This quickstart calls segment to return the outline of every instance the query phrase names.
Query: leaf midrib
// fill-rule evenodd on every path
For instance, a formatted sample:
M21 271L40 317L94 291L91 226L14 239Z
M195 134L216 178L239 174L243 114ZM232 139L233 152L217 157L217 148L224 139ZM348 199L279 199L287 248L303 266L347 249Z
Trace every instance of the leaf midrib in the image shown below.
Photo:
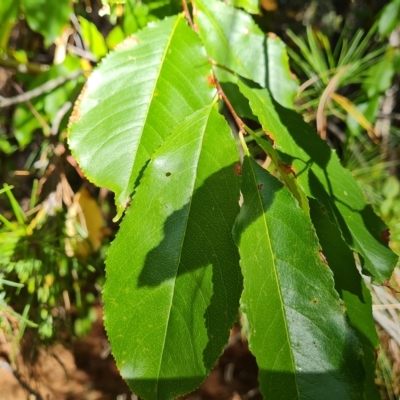
M277 271L276 261L274 253L272 247L269 229L266 216L266 211L264 208L264 204L261 195L261 191L257 190L256 193L262 209L263 211L263 220L265 228L267 240L267 245L270 252L272 256L273 264L273 270L277 284L277 286L281 307L281 311L284 318L285 323L284 323L287 340L289 344L290 357L292 366L292 371L294 372L294 376L296 384L297 398L301 399L298 385L296 372L293 351L292 352L291 339L287 324L287 319L283 300L283 296L281 291L281 287L279 283L279 279ZM250 161L252 176L255 184L257 187L257 180L251 160Z
M154 95L161 75L161 71L163 70L165 63L166 56L170 47L175 32L178 26L182 19L182 15L179 15L174 24L172 29L168 40L163 53L160 64L156 79L154 80L154 84L150 99L148 102L148 107L145 118L143 120L143 126L141 130L140 138L136 150L136 155L140 147L144 149L149 157L151 156L145 148L145 147L141 145L143 137L143 133L149 116L149 113L155 97ZM131 190L129 187L135 169L136 157L135 157L132 164L131 172L129 176L128 183L128 188L124 191Z
M170 321L170 317L174 298L175 297L176 281L178 274L179 267L181 263L182 252L184 243L185 242L186 232L189 220L193 197L193 190L197 179L198 161L200 157L203 146L203 143L206 129L208 125L208 122L213 105L209 106L210 111L207 116L207 121L204 125L204 129L202 135L201 144L196 155L197 156L196 171L193 175L194 178L192 182L191 192L192 194L190 197L188 212L182 237L182 244L181 242L179 257L177 263L176 273L173 279L174 283L172 293L171 291L170 305L168 313L166 326L165 333L163 341L159 367L157 375L156 392L156 396L158 399L158 387L160 380L159 379L164 356L165 352L164 350Z
M370 251L366 247L363 242L360 241L358 237L354 232L352 228L349 228L350 234L353 241L351 248L369 260L370 264L374 266L375 270L374 278L381 282L385 277L384 273L382 273L380 264L377 264L372 261L370 255ZM273 110L269 110L267 117L263 115L259 119L270 118L269 123L274 126L274 131L282 129L276 126L282 125L279 115ZM262 102L262 100L258 94L257 90L253 90L259 102L262 106L266 107L265 103ZM297 180L302 189L307 193L307 189L304 185L300 179ZM289 143L291 154L294 154L295 150L293 147L293 143L291 140ZM333 197L332 202L339 207L341 205L335 197ZM335 179L335 175L334 174L332 181L340 185L342 184L339 180ZM307 168L315 173L315 168L313 168L313 164ZM277 148L281 148L283 150L281 145L275 140ZM288 130L284 127L286 135L290 136ZM255 106L254 102L251 100L249 100L251 105ZM334 157L336 156L333 152L330 157ZM341 232L342 239L346 241L346 240ZM320 181L325 188L324 182L321 181ZM395 259L392 265L395 265L396 261ZM305 152L303 152L305 156L307 156ZM341 211L339 211L341 215L343 215ZM264 91L267 89L260 89ZM358 197L356 200L359 201ZM346 173L346 170L343 171ZM305 164L307 163L303 161Z

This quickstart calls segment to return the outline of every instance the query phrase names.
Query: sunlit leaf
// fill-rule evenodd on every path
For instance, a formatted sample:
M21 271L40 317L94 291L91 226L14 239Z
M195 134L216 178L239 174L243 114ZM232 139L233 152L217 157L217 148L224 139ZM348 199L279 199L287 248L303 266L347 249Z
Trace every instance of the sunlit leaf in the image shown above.
M165 139L182 119L199 109L210 103L215 93L215 88L208 83L207 78L210 73L210 67L198 37L187 25L183 17L179 16L159 22L129 38L105 59L90 77L71 118L69 144L74 155L89 179L98 185L114 190L119 213L123 211L134 189L135 182L154 151Z
M84 40L92 53L99 59L106 55L108 51L105 41L102 35L97 28L95 24L87 20L80 15L78 18L81 28L81 32L83 40Z
M339 297L335 290L332 273L321 258L318 240L309 218L298 205L291 193L276 179L249 157L245 155L242 180L243 205L234 228L234 236L240 252L244 286L241 303L250 325L249 346L256 358L259 369L260 390L265 399L307 399L314 400L361 399L364 380L361 349L355 336L347 324Z
M259 0L228 0L228 4L233 5L233 6L242 8L248 12L252 14L259 14L260 12L259 8L260 4L259 5Z
M105 323L113 351L122 375L136 394L146 399L171 399L195 389L207 376L227 342L230 329L236 317L242 288L237 249L232 239L231 230L238 211L239 189L238 177L234 172L234 166L240 157L226 121L218 113L215 106L208 106L185 119L154 154L123 220L118 234L109 251L106 270L107 280L104 291Z
M243 82L239 82L240 91L250 100L250 105L254 114L258 116L264 130L274 141L282 162L291 166L303 190L309 197L316 198L326 209L331 219L339 228L347 244L362 255L364 263L363 267L379 284L390 277L398 257L392 252L382 238L381 234L386 228L384 224L375 214L364 198L360 188L351 175L349 171L342 167L338 157L302 118L299 114L283 107L273 100L266 89L251 88Z
M297 91L297 82L291 75L285 45L279 38L274 35L267 37L254 22L250 15L242 11L226 5L222 2L214 0L195 0L196 9L195 16L195 21L208 54L212 60L244 77L254 81L264 87L268 87L276 101L285 106L291 108L293 104L294 97Z

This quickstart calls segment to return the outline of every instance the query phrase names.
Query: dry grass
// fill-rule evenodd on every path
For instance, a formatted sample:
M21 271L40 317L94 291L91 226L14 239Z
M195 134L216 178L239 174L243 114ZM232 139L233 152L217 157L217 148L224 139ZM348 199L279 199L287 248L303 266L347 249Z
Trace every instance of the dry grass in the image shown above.
M385 400L398 400L400 397L400 269L396 268L388 286L377 286L369 285L371 291L373 303L373 314L380 340L380 349L377 361L376 376L376 383L380 393L381 398Z

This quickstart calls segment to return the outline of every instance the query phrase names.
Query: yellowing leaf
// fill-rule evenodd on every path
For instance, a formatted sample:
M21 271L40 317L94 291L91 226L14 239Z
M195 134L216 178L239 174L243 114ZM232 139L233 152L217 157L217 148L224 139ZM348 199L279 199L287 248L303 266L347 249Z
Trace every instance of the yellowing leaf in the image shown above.
M68 218L66 222L66 227L67 233L70 238L66 243L65 249L68 256L72 256L76 255L85 258L93 252L99 251L102 243L104 223L100 208L96 202L84 186L74 196L72 205L68 210Z

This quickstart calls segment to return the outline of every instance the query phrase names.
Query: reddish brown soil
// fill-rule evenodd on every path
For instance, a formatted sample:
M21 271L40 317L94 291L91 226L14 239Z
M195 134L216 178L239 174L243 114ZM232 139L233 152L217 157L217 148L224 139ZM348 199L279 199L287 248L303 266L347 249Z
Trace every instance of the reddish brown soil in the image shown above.
M25 383L32 391L38 393L43 400L120 400L137 399L130 391L120 376L110 352L100 317L92 328L88 337L74 341L71 350L60 344L56 344L46 348L42 346L35 353L27 344L16 360L16 370L23 384ZM257 367L253 356L249 353L246 343L241 340L239 328L235 328L232 332L230 341L219 361L208 378L200 388L193 393L182 398L186 400L226 400L231 399L236 400L261 399L257 386ZM10 344L0 344L0 379L0 400L34 400L36 396L23 387L16 377L6 367L12 350Z

